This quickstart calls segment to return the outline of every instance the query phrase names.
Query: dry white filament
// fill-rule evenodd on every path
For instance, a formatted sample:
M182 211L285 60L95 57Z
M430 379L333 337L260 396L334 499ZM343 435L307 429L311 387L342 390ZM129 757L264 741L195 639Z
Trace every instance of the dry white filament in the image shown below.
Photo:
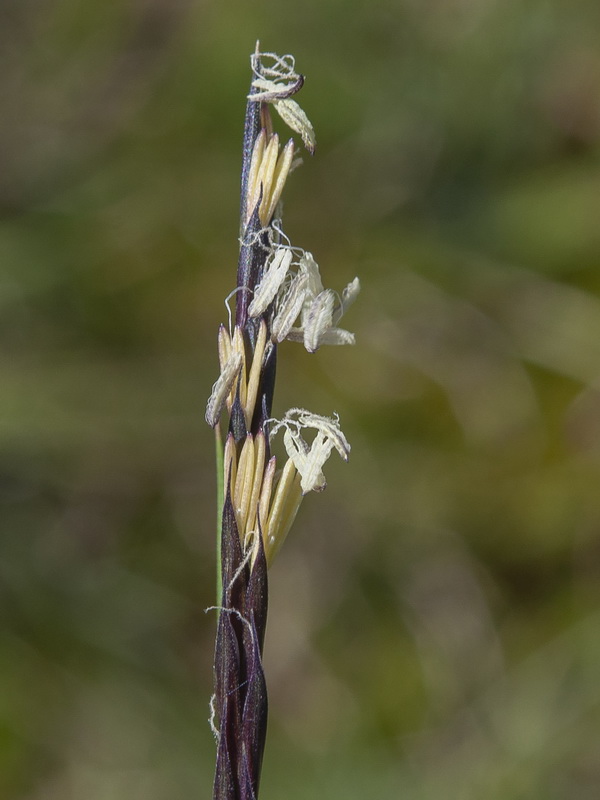
M255 52L251 57L251 65L254 73L258 79L261 75L283 80L296 80L299 76L295 71L295 57L291 54L286 54L281 56L273 52L267 52L261 53L259 49L259 42L257 42ZM272 67L264 63L265 58L273 62Z

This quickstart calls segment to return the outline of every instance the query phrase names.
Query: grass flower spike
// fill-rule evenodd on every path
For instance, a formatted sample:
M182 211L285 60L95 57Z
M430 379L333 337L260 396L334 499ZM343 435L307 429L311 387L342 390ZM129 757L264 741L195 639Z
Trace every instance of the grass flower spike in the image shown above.
M206 406L206 421L215 430L220 487L218 537L218 620L214 666L215 688L211 706L211 723L218 744L213 800L257 800L267 723L267 696L262 657L268 603L267 570L289 532L305 494L325 489L324 464L334 450L346 461L351 449L336 416L327 417L297 407L276 418L272 416L278 346L287 340L300 342L312 354L323 344L354 344L354 336L337 324L360 290L357 277L339 294L323 287L317 263L310 252L292 246L282 229L280 207L285 184L295 163L296 146L292 138L282 147L271 121L270 107L313 154L316 144L313 126L293 97L303 87L305 77L295 72L294 57L259 52L258 46L251 58L252 78L246 108L243 147L240 219L240 250L237 272L235 322L219 328L217 339L220 371ZM282 430L282 464L271 451L271 439Z

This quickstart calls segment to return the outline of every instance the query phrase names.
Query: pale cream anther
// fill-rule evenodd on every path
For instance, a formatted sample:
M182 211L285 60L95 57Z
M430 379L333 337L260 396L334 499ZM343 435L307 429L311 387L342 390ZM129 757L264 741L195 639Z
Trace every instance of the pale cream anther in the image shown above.
M221 324L219 328L218 337L218 352L220 368L222 369L230 357L231 353L231 340L228 332L224 325Z
M341 303L342 307L342 313L345 313L355 300L360 292L360 282L358 277L355 277L345 288L342 293Z
M215 427L219 420L224 404L234 385L243 366L243 357L238 353L232 353L232 354L221 370L219 377L213 386L211 394L207 403L205 418L207 422L211 427Z
M323 288L318 265L310 252L305 251L299 259L298 275L306 276L306 283L304 287L304 299L301 309L299 326L290 325L285 338L291 341L301 342L309 352L314 352L323 344L339 345L354 344L355 339L352 333L336 326L343 314L354 301L360 290L360 283L357 277L350 282L343 291L341 297L331 290Z
M308 281L308 276L302 273L298 273L293 279L277 307L276 313L272 322L272 339L277 342L281 342L287 337L289 332L297 319L303 307Z
M255 78L252 82L252 87L260 91L248 95L247 99L254 102L273 103L277 100L288 98L299 91L302 87L304 82L304 77L300 75L296 75L286 83L282 81L278 82L265 78ZM288 81L288 77L279 76Z
M322 491L326 484L322 469L334 448L346 462L350 451L350 445L341 430L337 416L331 418L316 414L300 408L291 408L281 420L272 420L271 434L275 435L280 429L284 429L284 444L288 457L294 464L301 477L302 494L312 491ZM317 432L310 446L302 436L300 432L310 429Z
M283 439L287 455L293 462L300 474L304 471L309 450L309 446L301 436L298 429L292 430L290 426L286 426L284 430Z
M333 327L324 331L319 340L319 346L324 345L355 345L355 335L344 329ZM295 327L291 327L287 333L286 339L293 342L304 344L304 329Z
M281 118L292 130L300 135L304 145L311 154L314 154L316 147L316 139L314 129L306 114L296 101L290 98L273 100L273 105Z
M321 440L317 441L317 436L311 448L296 429L293 433L290 427L286 427L284 434L284 445L289 458L291 459L301 476L301 485L302 493L305 494L309 491L322 491L326 486L326 481L321 468L329 456L331 449L326 453ZM318 447L312 452L316 441ZM325 455L321 461L321 455Z
M333 443L322 431L318 431L312 443L308 454L304 462L303 470L301 472L302 479L301 483L302 493L306 494L311 491L315 491L319 492L324 490L326 486L326 481L322 469L324 464L328 459L333 448Z
M343 460L347 461L351 450L351 447L340 427L339 420L336 415L332 418L316 414L300 408L294 408L287 411L284 419L292 421L295 415L301 428L312 428L323 433L331 442Z
M321 335L319 341L319 345L332 345L336 346L345 345L355 345L355 336L353 333L341 328L333 327L324 331Z
M335 300L335 293L331 289L326 289L319 293L312 302L304 326L304 345L308 352L315 352L321 344L320 340L324 333L332 327L333 311Z
M307 287L308 299L308 303L321 292L324 288L322 282L318 265L313 256L309 251L305 251L300 259L300 270L307 275L308 281Z
M261 280L255 290L253 298L248 309L248 313L250 317L257 317L265 311L273 300L286 279L293 257L292 251L286 247L277 247L269 258L265 272Z

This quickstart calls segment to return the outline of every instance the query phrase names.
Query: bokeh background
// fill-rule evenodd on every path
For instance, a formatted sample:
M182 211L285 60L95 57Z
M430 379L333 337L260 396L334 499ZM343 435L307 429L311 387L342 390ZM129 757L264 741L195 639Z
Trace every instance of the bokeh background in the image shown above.
M215 618L203 612L214 600L214 440L203 420L204 404L217 370L214 337L235 279L241 130L253 45L294 54L307 81L300 99L317 130L318 150L287 183L285 224L292 241L316 254L327 285L338 289L360 274L364 292L347 318L357 347L323 349L314 357L289 342L281 348L277 411L299 405L327 414L337 410L354 449L349 466L331 458L326 494L307 497L289 540L271 571L271 605L266 654L271 714L261 796L266 800L401 798L420 800L590 800L600 796L600 10L597 0L307 0L298 4L188 0L4 0L0 8L0 280L2 380L0 394L0 797L10 800L175 800L210 796L215 747L207 724Z

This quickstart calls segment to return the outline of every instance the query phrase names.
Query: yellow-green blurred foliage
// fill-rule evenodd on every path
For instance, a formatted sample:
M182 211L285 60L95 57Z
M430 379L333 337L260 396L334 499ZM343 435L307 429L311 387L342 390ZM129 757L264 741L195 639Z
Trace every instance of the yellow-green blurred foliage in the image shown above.
M271 606L266 655L272 712L261 796L266 800L406 798L417 800L592 800L600 796L600 10L597 0L309 0L296 4L241 0L5 0L0 10L0 263L2 381L0 391L0 797L15 800L176 800L210 796L214 748L207 722L215 615L202 613L214 597L214 482L212 434L203 421L204 403L216 374L216 331L235 280L241 131L253 44L294 55L308 78L300 99L317 130L318 150L288 182L284 223L293 242L314 252L327 284L339 289L358 273L364 290L347 321L358 345L309 355L294 343L281 346L276 413L297 404L340 417L353 449L350 465L331 460L326 494L307 497L288 543L271 571Z

